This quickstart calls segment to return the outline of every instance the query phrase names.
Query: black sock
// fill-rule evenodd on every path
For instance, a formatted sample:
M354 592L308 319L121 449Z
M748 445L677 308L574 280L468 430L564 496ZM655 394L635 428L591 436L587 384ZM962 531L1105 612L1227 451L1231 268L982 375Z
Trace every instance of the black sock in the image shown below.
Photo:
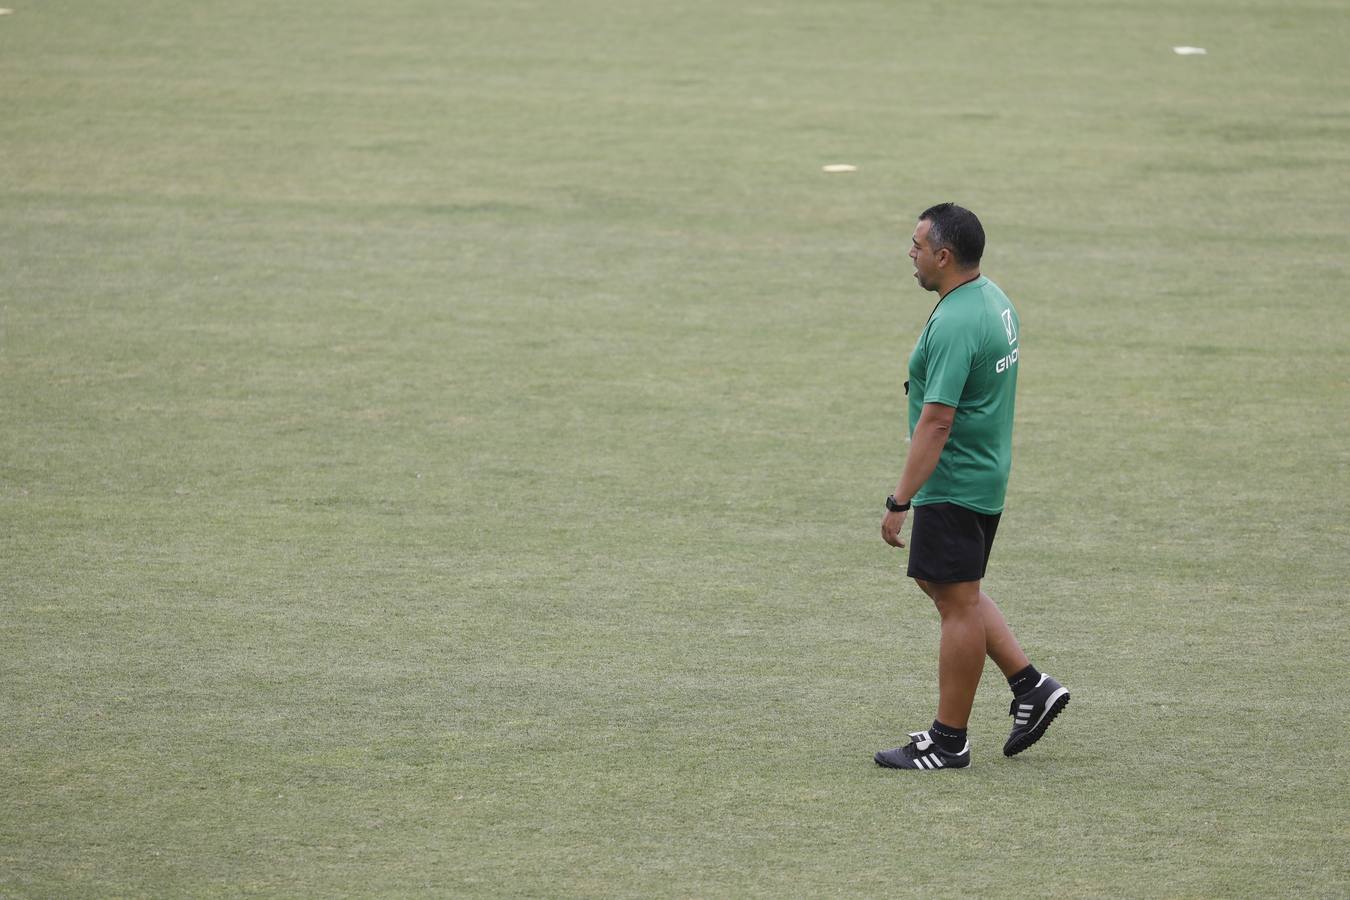
M948 752L957 753L964 749L967 739L967 729L963 728L958 729L944 724L935 719L929 731L930 735L940 748Z
M1018 696L1035 687L1040 678L1041 674L1033 665L1029 665L1008 678L1009 685L1014 695Z

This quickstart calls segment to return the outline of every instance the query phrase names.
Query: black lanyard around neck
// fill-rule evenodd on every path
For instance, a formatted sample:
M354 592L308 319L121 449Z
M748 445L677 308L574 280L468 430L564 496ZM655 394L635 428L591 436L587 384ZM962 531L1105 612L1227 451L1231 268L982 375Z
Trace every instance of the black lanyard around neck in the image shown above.
M962 283L957 285L941 296L931 311L925 323L925 330L933 315L942 302L949 296L957 290L966 285L971 283L981 277L981 273L977 273L973 277Z

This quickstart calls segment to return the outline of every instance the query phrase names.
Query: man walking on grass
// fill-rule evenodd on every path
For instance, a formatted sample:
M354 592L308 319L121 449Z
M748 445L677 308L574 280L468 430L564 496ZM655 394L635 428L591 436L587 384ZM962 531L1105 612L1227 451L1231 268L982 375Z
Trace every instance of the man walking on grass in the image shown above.
M910 358L906 386L911 444L898 486L887 501L881 532L888 545L904 548L899 532L912 505L914 513L908 573L936 605L941 621L938 715L928 730L910 734L910 744L874 754L877 764L891 768L929 770L968 767L971 759L966 727L987 653L1007 677L1014 696L1010 710L1015 722L1003 752L1009 757L1033 745L1069 701L1069 691L1030 664L995 603L980 589L1004 502L1011 461L1013 417L1018 365L1018 316L1009 299L978 269L986 238L975 214L949 202L929 208L919 217L910 252L919 286L940 296Z

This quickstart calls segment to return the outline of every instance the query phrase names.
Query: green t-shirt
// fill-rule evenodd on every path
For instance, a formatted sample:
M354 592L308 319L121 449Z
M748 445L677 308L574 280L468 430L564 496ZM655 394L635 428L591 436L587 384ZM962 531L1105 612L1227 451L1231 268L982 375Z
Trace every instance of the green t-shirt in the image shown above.
M912 500L916 506L948 502L990 515L1003 511L1012 454L1012 438L1018 359L1018 314L1005 294L987 278L982 276L950 292L940 301L919 338L909 362L908 417L911 437L925 403L937 403L956 408L950 434L935 470Z

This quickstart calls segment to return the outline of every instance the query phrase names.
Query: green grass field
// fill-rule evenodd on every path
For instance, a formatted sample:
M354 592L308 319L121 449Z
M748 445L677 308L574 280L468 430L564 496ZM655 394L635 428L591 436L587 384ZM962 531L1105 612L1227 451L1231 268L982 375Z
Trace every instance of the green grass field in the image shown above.
M1350 12L1342 0L853 2L258 2L14 0L0 37L0 896L1343 896L1350 893L1346 579L1350 578ZM988 586L1036 663L1069 685L1075 700L1037 748L1006 761L1007 688L991 665L971 723L974 768L949 777L880 771L870 757L933 718L937 619L877 530L903 458L903 366L934 299L914 286L905 252L916 213L942 199L973 207L990 233L984 268L1017 302L1023 323L1017 459Z

